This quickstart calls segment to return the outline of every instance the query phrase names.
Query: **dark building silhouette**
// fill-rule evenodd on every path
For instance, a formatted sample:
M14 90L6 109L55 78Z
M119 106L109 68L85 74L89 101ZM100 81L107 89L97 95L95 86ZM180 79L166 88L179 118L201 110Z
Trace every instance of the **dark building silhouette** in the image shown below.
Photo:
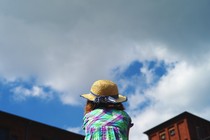
M184 112L166 121L144 132L148 136L149 140L210 140L210 123L209 121L197 116L187 112Z
M82 135L71 132L58 128L51 126L38 122L21 117L11 114L1 111L0 112L0 140L84 140L84 136Z

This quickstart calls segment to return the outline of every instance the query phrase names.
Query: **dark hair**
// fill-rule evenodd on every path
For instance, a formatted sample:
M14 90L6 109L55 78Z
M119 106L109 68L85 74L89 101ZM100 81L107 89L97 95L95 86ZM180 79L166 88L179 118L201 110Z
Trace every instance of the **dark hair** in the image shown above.
M122 103L96 103L92 101L88 100L87 101L85 108L85 114L90 112L95 109L99 108L112 109L121 110L125 110L125 109Z

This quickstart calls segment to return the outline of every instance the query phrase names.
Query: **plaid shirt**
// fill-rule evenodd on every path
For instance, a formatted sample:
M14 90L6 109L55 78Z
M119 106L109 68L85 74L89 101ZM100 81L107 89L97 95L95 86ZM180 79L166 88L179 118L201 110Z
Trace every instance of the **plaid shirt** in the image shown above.
M85 140L128 140L128 133L129 129L131 126L131 119L129 115L124 111L120 110L114 110L108 109L110 110L102 109L96 109L86 114L83 119L84 120L83 124L83 128L85 131L85 136L86 134Z

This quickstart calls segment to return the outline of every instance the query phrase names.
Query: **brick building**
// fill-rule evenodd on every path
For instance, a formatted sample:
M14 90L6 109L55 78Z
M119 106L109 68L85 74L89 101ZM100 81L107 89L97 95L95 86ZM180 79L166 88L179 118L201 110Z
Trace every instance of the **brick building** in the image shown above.
M41 123L31 120L21 117L4 112L0 111L0 140L84 140L84 136L58 128Z
M197 116L187 112L184 112L166 121L144 132L147 136L148 136L149 140L210 140L210 123L209 121Z

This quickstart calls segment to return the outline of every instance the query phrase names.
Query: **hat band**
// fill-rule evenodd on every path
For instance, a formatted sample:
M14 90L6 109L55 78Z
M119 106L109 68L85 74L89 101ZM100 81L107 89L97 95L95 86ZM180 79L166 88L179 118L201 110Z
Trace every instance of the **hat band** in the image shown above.
M116 99L118 98L118 95L106 96L101 95L103 96L99 95L97 95L92 92L89 92L96 97L94 101L96 103L116 103Z
M105 95L98 95L94 93L91 91L90 92L91 94L97 97L105 97L107 96ZM107 97L111 97L115 99L118 99L119 96L117 95L108 95Z

